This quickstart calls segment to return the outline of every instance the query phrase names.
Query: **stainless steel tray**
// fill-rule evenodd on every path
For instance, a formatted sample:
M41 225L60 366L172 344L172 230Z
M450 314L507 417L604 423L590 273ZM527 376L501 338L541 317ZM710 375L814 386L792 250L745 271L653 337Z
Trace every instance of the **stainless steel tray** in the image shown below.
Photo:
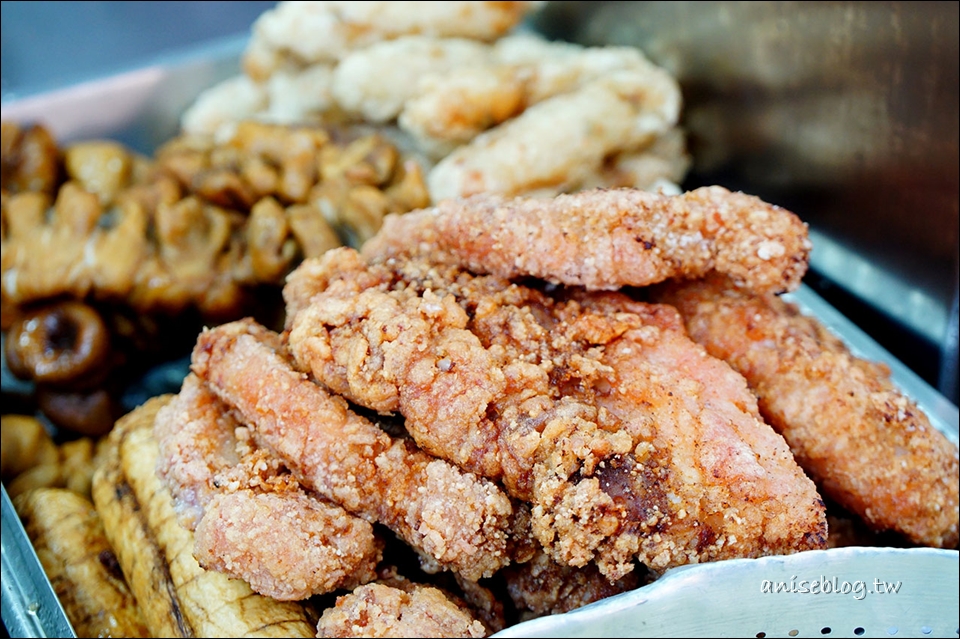
M879 636L958 636L958 554L955 550L848 548L752 560L734 560L673 569L651 585L570 612L513 626L496 636ZM243 38L222 41L186 52L141 69L2 104L2 118L25 122L42 121L61 142L107 136L147 154L177 133L179 115L201 90L239 72L239 57L247 40ZM3 589L2 620L12 637L75 636L3 489L2 577ZM805 285L789 297L833 329L858 355L890 365L894 380L929 416L934 425L958 443L958 409ZM863 581L868 592L876 579L902 584L897 594L869 594L858 600L851 589L849 594L762 593L764 581L791 583L822 578L839 586Z

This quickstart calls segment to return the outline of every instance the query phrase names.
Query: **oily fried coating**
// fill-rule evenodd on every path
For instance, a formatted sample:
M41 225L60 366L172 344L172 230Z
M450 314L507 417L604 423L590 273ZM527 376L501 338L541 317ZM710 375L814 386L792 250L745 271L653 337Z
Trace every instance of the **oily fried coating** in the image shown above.
M532 533L553 559L580 567L595 559L604 576L613 581L632 570L635 557L657 570L697 561L788 552L821 546L825 535L823 505L809 479L798 469L783 439L758 418L755 402L742 377L686 337L677 313L669 307L634 303L620 293L558 301L535 289L414 259L367 264L351 249L338 249L306 267L308 273L323 273L320 293L300 282L285 292L288 304L301 310L289 319L288 344L298 366L349 400L377 411L402 413L408 431L422 448L476 473L501 482L512 496L532 503Z
M351 51L364 48L378 42L413 34L435 37L453 37L489 41L498 38L516 26L525 17L540 6L541 2L416 2L362 2L311 1L307 2L281 2L273 9L262 14L253 25L251 42L243 58L243 70L254 80L263 81L278 69L301 66L319 62L335 62Z
M103 514L104 527L132 591L137 597L149 626L156 636L188 637L298 637L313 636L308 608L297 602L281 601L255 593L246 582L200 566L194 555L194 534L178 523L171 495L155 471L160 451L153 435L153 424L158 410L172 399L172 395L162 395L149 400L119 420L109 436L105 460L94 476L94 502Z
M382 123L397 117L407 101L417 95L419 81L426 76L451 73L460 68L480 64L489 55L489 48L481 42L460 38L436 38L420 35L412 35L396 39L380 42L346 56L334 70L332 92L340 108L369 122Z
M192 374L185 379L181 392L159 411L153 428L161 451L157 471L171 492L181 525L196 531L195 553L200 565L247 581L255 591L279 600L298 600L373 580L382 551L369 523L346 512L342 508L306 493L275 457L252 442L248 429L237 422L215 395Z
M418 253L444 263L461 265L472 271L508 278L530 275L555 283L583 286L588 289L615 289L624 286L644 286L672 278L696 278L714 270L729 275L737 286L756 292L779 292L795 290L806 270L811 247L806 226L795 214L751 196L712 185L672 197L633 189L592 190L545 199L483 195L441 202L434 207L399 216L387 216L381 231L361 248L364 258L371 259Z
M775 296L749 296L716 276L705 281L669 285L657 291L656 298L679 308L692 337L743 374L759 398L759 407L766 420L786 438L798 462L819 485L824 495L862 518L876 531L891 530L900 532L914 543L954 549L958 542L958 448L933 426L920 408L891 382L887 367L853 356L842 342L814 318L801 314L797 307Z
M255 591L279 601L301 601L314 595L357 586L375 579L375 568L381 557L381 546L374 536L370 524L339 507L300 491L286 492L266 492L241 490L214 495L197 527L195 554L200 565L246 581Z
M493 484L428 455L403 440L393 440L374 424L350 410L342 398L331 395L293 368L274 347L277 335L250 321L238 321L203 332L198 339L191 368L225 402L235 408L263 444L274 450L305 485L367 520L383 523L428 558L473 580L490 575L508 562L507 544L513 510L508 498Z
M483 624L472 616L468 609L451 600L442 590L434 587L394 579L387 583L371 583L354 589L352 593L339 597L335 606L324 611L318 624L318 637L485 637L488 633Z
M578 90L556 96L533 105L514 118L482 133L466 144L457 148L434 166L427 179L433 201L485 193L513 196L534 192L550 195L574 190L601 166L606 157L644 145L676 124L680 109L680 94L675 82L665 71L657 69L667 89L652 85L647 74L626 70L616 71L587 83Z

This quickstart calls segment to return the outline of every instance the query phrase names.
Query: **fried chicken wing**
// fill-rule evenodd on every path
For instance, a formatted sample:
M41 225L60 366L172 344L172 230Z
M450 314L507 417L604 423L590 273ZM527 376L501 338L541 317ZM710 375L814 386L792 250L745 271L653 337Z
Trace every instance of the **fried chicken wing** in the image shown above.
M373 581L376 567L381 558L382 545L375 537L371 524L322 499L307 494L277 459L251 441L248 429L236 421L223 403L192 374L185 379L181 391L158 412L153 431L160 447L157 472L171 492L180 524L196 532L194 552L201 566L245 580L256 591L279 600L302 600L314 595ZM278 533L277 522L283 522L283 531Z
M643 286L676 277L695 278L714 270L729 275L738 286L760 292L794 291L806 271L810 246L806 225L795 214L751 196L715 186L702 188L674 197L630 189L594 190L544 199L483 195L441 202L432 208L387 217L380 232L361 248L366 259L418 253L447 264L458 264L473 271L507 278L530 275L556 283L584 286L589 289L613 289L625 286Z
M509 561L507 545L512 515L510 500L495 485L423 453L408 441L392 438L371 422L350 410L343 399L332 395L291 367L274 347L278 336L252 321L238 321L203 332L198 339L191 368L226 403L236 409L264 445L276 452L296 476L307 486L367 520L383 523L424 555L472 580L491 575Z
M615 580L632 570L635 557L657 570L684 563L820 547L825 537L824 507L810 480L798 469L783 439L762 422L743 378L686 337L679 317L671 307L634 303L621 294L558 300L532 288L416 259L392 259L367 265L351 249L343 249L304 267L323 281L320 293L300 281L286 296L300 311L289 319L288 344L298 366L353 402L380 411L402 413L408 431L425 450L502 483L513 497L532 502L532 533L556 561L579 567L594 559L607 579ZM308 303L296 297L312 293Z
M738 290L718 276L699 282L666 285L656 291L656 299L678 307L693 338L742 373L758 396L760 410L770 424L784 435L800 465L817 481L824 495L863 518L874 530L895 530L915 543L948 548L958 546L958 448L934 428L920 408L891 383L887 367L854 356L840 340L814 318L801 314L796 307L773 295L753 296Z

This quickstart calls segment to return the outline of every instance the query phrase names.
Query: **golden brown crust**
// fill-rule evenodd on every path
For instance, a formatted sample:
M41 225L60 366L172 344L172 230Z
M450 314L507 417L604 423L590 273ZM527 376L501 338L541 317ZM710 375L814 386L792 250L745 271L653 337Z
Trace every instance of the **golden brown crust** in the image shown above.
M795 214L754 197L713 185L672 197L631 189L593 190L546 199L482 195L441 202L434 207L402 216L389 216L379 234L361 248L364 258L375 259L418 254L446 264L455 264L477 273L487 273L506 278L533 276L555 283L581 286L595 290L615 289L625 286L644 286L672 278L696 278L714 270L729 275L738 286L759 292L781 292L795 290L806 270L810 245L806 226Z
M874 530L896 530L918 544L951 548L957 546L960 499L958 495L958 452L956 446L931 425L923 411L891 382L887 367L853 356L843 343L814 318L802 315L796 307L775 296L751 296L732 287L719 277L707 281L669 287L658 294L658 299L676 305L682 314L692 337L704 344L711 353L727 361L744 375L759 398L759 406L766 419L786 438L797 460L818 483L825 495L864 519Z
M110 436L116 443L119 472L113 477L114 495L130 495L132 508L118 512L119 518L113 520L120 528L116 536L125 540L130 522L124 519L124 513L136 512L133 541L126 542L130 552L117 554L132 586L139 578L147 582L138 591L155 598L161 611L160 619L172 636L226 637L231 636L314 637L314 629L306 609L300 603L276 601L253 592L247 583L215 571L203 569L194 557L194 535L177 523L171 496L155 472L159 451L152 430L157 411L173 397L167 395L150 400L121 419ZM111 484L103 476L99 492L108 506L115 503L111 498ZM154 559L148 567L143 565L145 557Z
M350 249L340 249L302 267L320 283L312 287L297 274L287 296L299 310L290 320L287 344L299 368L362 407L402 413L408 433L427 451L504 485L513 497L532 503L533 534L556 561L580 567L594 559L606 577L615 580L633 569L635 557L657 570L691 562L820 548L826 535L823 505L812 484L795 463L783 439L762 422L743 378L687 337L673 308L634 302L620 293L547 296L541 291L490 276L481 277L424 259L393 258L367 265Z
M513 510L507 497L495 485L417 450L410 442L392 439L371 422L350 410L342 398L332 395L296 371L277 350L279 336L250 321L238 321L202 332L194 351L192 369L224 402L237 410L265 444L274 450L303 483L356 515L385 524L420 552L474 580L490 575L508 562L507 540Z

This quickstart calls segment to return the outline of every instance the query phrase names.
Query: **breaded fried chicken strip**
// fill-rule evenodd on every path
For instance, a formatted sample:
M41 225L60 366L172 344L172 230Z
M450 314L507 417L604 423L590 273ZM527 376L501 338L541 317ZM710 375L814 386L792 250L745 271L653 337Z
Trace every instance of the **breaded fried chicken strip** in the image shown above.
M917 544L949 548L957 547L960 508L957 447L931 425L923 411L891 382L887 367L853 356L843 343L813 317L802 315L796 307L775 296L751 296L737 290L717 276L701 282L667 285L657 290L656 299L677 306L692 337L743 374L759 398L759 407L766 420L786 438L798 462L818 483L824 495L864 519L875 531L896 530Z
M715 559L789 552L821 546L825 537L824 507L811 481L797 467L784 440L758 418L756 404L742 377L686 336L678 314L669 306L634 303L620 293L558 301L535 289L414 259L365 264L353 249L336 250L304 268L307 275L323 272L324 289L306 301L293 297L313 289L292 275L287 303L301 310L289 319L288 344L298 366L355 403L380 411L402 413L408 431L422 448L476 473L501 482L512 496L532 503L532 533L553 559L577 567L595 560L604 576L614 581L633 569L635 557L657 571L676 565Z
M491 575L509 562L507 544L513 509L507 496L496 486L422 452L406 440L394 440L374 424L350 410L342 398L333 396L293 368L275 348L278 335L247 319L202 332L193 353L192 370L255 431L260 442L274 451L303 484L371 522L381 522L429 559L472 580Z
M488 273L504 278L530 275L555 283L584 286L588 289L614 289L624 286L644 286L672 278L696 278L714 270L729 275L738 287L758 292L794 291L806 271L810 244L806 225L793 213L752 196L713 185L672 197L633 189L593 190L548 199L514 198L486 195L441 202L432 208L386 217L380 232L361 248L364 258L373 259L417 253L447 264L456 264L478 273Z
M153 427L159 445L158 474L170 490L181 525L196 532L194 553L201 566L245 580L255 591L279 600L302 600L314 595L373 581L383 546L375 536L371 524L335 505L305 491L276 458L252 442L247 428L237 422L222 402L192 374L185 379L181 391L159 410ZM277 527L278 522L285 522L281 531Z

